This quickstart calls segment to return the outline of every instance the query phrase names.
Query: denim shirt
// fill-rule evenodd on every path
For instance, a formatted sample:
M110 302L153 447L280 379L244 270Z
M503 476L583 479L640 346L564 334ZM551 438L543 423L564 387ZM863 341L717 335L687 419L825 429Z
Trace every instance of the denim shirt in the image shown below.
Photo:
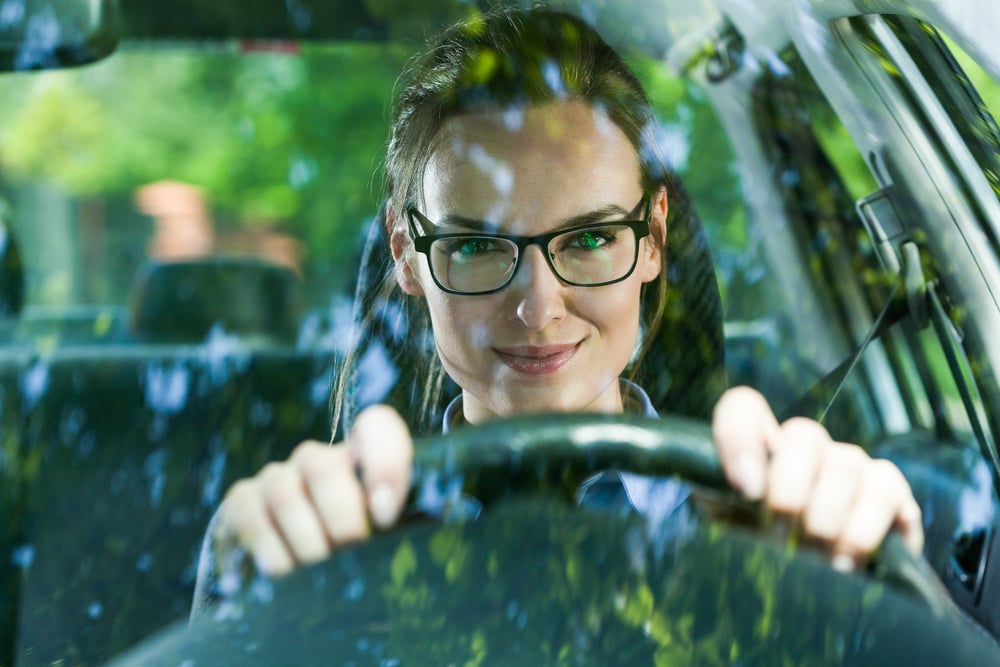
M658 478L627 472L607 471L598 474L585 481L578 491L577 498L581 505L616 510L635 510L654 524L659 524L677 512L690 495L690 488L682 482L673 478ZM638 385L624 378L619 379L625 410L655 418L658 414L647 393ZM462 396L458 395L447 405L443 416L442 433L446 435L462 418Z

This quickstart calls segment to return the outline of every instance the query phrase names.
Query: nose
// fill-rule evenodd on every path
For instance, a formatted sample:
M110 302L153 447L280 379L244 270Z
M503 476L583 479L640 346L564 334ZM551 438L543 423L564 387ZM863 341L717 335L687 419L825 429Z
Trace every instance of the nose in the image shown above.
M541 331L551 322L561 320L566 314L563 291L565 287L546 262L542 249L533 245L527 248L521 260L515 280L509 287L516 304L513 317L530 330Z

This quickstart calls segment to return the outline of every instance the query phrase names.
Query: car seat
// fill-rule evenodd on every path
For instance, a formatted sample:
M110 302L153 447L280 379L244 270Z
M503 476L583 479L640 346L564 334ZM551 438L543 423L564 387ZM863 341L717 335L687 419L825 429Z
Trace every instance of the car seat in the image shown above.
M203 259L171 262L148 262L138 271L133 285L131 331L136 338L146 342L171 343L202 343L214 328L244 338L259 338L271 342L295 342L301 306L300 282L291 269L252 257L211 257Z
M97 664L189 611L202 534L225 489L237 479L254 473L270 460L284 459L295 444L306 438L324 438L329 428L326 394L334 352L326 349L300 349L296 344L299 281L290 269L248 258L215 258L186 262L148 264L137 273L132 296L133 315L130 341L60 347L25 359L0 378L0 395L20 399L2 414L8 449L18 453L0 466L0 507L10 519L0 540L4 565L0 569L0 664L48 665L70 657L73 664Z

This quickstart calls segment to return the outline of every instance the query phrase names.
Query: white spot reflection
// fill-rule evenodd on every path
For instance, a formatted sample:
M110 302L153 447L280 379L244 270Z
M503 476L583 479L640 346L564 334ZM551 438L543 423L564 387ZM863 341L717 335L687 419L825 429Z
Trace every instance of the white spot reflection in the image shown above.
M21 379L21 387L25 411L31 411L37 404L40 399L47 389L49 381L49 366L47 362L43 360L39 360L25 371Z
M592 113L594 120L594 124L597 130L601 135L608 136L614 135L618 129L617 125L610 117L605 106L599 103L593 106Z
M137 571L147 573L152 569L152 556L148 552L144 552L137 558L136 567Z
M525 119L525 108L520 106L516 106L505 110L502 113L503 124L506 130L510 132L515 132L519 130L523 127Z
M359 380L356 398L358 405L364 406L372 404L384 398L397 380L398 372L383 344L375 339L366 351L358 363L358 370Z
M679 124L665 124L662 128L662 135L669 161L673 168L678 171L683 171L688 168L691 151L691 145L687 127Z
M174 414L180 411L185 406L189 391L190 381L190 371L182 365L169 367L150 364L146 367L145 389L146 393L146 404L155 411L167 414Z
M25 18L25 4L23 0L5 0L0 6L0 28L6 28L20 23Z
M24 569L31 566L35 557L35 545L27 544L16 547L11 554L11 562L15 567Z
M509 196L513 190L515 178L511 166L493 157L480 144L473 144L468 148L467 155L471 162L482 172L489 175L498 194L504 197Z
M994 502L991 476L989 466L985 460L977 457L971 471L971 483L963 488L958 499L960 529L967 531L980 526L992 525L995 519L996 507Z
M558 96L564 96L568 93L563 79L559 65L555 60L547 59L542 66L542 76L548 87Z
M482 323L471 326L470 331L470 339L474 346L485 349L489 346L490 328L487 324Z
M47 6L45 10L37 13L29 18L25 31L25 39L15 58L15 69L23 69L43 63L49 63L53 58L53 54L61 39L61 29L59 20L52 6Z
M363 579L355 578L350 581L345 588L344 593L344 598L350 601L358 601L364 593L365 589L365 583Z
M228 334L220 324L216 323L211 329L207 338L200 351L200 357L209 370L209 375L214 385L218 386L224 384L234 372L243 373L251 362L251 354L238 336Z

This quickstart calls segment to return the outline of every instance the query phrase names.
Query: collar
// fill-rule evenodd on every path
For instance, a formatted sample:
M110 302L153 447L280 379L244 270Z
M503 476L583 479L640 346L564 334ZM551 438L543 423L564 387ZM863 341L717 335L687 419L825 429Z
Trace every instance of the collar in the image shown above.
M640 386L624 378L619 378L623 404L625 411L654 417L659 416L648 395ZM464 418L462 410L462 395L460 394L449 402L444 412L442 427L442 434L447 434L451 429L464 423Z

